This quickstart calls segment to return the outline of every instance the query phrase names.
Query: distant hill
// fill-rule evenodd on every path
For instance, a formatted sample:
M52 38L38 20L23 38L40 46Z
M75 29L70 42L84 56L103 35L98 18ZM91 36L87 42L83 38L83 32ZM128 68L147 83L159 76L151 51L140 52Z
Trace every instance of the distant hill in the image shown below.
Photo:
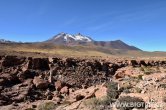
M0 39L0 43L14 43L14 41L4 40L6 39Z

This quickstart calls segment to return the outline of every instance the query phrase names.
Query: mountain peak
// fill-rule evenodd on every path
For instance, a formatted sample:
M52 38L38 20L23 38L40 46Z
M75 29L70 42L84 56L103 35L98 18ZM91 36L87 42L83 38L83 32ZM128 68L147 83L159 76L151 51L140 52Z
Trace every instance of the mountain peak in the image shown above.
M115 40L115 42L124 42L120 40L119 40Z
M50 39L45 42L52 42L53 44L53 42L57 44L61 44L61 43L65 44L65 42L71 42L69 43L78 42L92 42L93 40L89 37L85 36L80 33L73 35L66 33L62 32L58 34L54 36L52 36L54 37Z
M83 36L81 33L77 33L76 35Z
M58 34L60 35L65 35L67 33L62 32L60 33Z

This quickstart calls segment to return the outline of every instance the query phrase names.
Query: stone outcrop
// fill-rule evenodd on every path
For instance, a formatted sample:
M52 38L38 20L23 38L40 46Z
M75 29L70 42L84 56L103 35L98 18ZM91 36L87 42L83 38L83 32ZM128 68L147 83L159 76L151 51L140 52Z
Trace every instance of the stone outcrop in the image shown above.
M106 82L109 82L113 80L113 78L117 79L121 79L132 76L136 77L143 73L138 70L132 68L141 67L153 66L158 67L158 66L162 67L166 67L166 61L157 61L147 60L149 61L141 60L114 60L92 59L70 58L40 58L9 56L0 56L0 106L4 105L8 105L13 103L28 102L34 102L40 100L54 100L59 104L68 101L71 103L75 102L94 97L99 98L106 96L107 87L102 86L100 87L95 85L100 85ZM142 79L146 79L146 77L142 77ZM164 81L164 78L159 79ZM51 72L51 77L50 75Z
M10 67L20 65L23 63L24 63L25 59L25 57L9 56L4 56L6 57L1 57L1 65L4 67Z

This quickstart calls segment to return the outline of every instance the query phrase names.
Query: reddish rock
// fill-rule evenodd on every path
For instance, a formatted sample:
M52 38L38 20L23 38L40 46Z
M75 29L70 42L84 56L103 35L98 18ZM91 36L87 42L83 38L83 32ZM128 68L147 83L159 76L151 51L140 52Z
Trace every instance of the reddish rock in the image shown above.
M107 96L107 88L104 86L100 87L95 93L95 97L99 99L101 99Z
M35 72L31 72L30 70L26 70L24 71L17 74L17 75L20 80L23 81L29 78L34 78L35 76Z
M40 89L44 89L48 88L49 82L45 80L38 77L35 77L33 80L34 85L38 88Z
M0 72L4 71L3 70L0 66Z
M9 56L8 56L4 57L4 59L2 61L2 66L7 67L15 66L20 65L25 62L25 57Z
M102 66L102 71L105 71L107 73L109 69L109 62L104 62Z
M125 74L123 73L119 73L121 72L117 73L114 75L115 79L124 78L125 76Z
M133 76L133 72L132 67L123 67L125 68L118 69L115 74L115 76L114 74L115 79L123 78ZM138 73L137 71L136 74Z
M144 60L140 60L139 63L140 67L142 64L143 66L147 66L146 62Z
M26 82L27 83L16 84L9 88L4 88L4 91L6 91L2 93L5 97L9 97L11 99L6 103L10 104L14 102L23 102L27 97L32 88L32 86ZM4 100L3 101L7 99L0 99L0 100Z
M28 69L41 70L49 70L49 62L48 58L35 58L33 59L29 58L28 67Z
M76 64L76 62L77 64L76 59L72 58L67 58L66 61L67 65L66 66L70 67L78 65Z
M48 95L47 98L47 100L52 100L53 98L53 96L52 95Z
M63 100L59 97L56 97L56 96L52 98L52 102L53 101L58 104L61 104L59 103Z
M2 85L6 82L5 79L1 78L0 79L0 85Z
M11 85L15 84L20 83L20 81L16 75L12 74L9 74L5 73L1 75L0 78L3 79L4 79L3 84Z
M138 65L138 62L135 60L130 60L129 63L129 65L134 67Z
M64 87L60 90L60 93L64 94L68 94L69 92L69 88L66 86Z
M64 86L65 85L61 80L60 82L59 80L55 82L55 86L56 90L60 91Z
M75 91L70 91L69 95L67 99L67 101L71 102L72 103L76 101L82 100L83 99L87 99L91 98L95 96L95 92L98 90L98 86L92 86L86 89L79 89Z

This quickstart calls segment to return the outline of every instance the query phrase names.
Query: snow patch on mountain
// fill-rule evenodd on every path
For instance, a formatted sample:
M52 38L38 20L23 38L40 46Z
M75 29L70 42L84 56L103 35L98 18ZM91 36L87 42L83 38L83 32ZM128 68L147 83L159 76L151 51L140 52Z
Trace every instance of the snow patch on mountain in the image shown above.
M54 41L55 40L59 38L63 38L64 40L65 41L66 41L70 38L74 40L75 41L81 41L86 42L90 42L93 40L89 38L89 37L81 35L80 33L76 35L74 35L63 33L61 33L57 35L54 37Z
M87 42L91 42L92 41L89 37L81 35L82 34L79 34L74 36L75 38L75 40L80 40L81 41L86 40Z

